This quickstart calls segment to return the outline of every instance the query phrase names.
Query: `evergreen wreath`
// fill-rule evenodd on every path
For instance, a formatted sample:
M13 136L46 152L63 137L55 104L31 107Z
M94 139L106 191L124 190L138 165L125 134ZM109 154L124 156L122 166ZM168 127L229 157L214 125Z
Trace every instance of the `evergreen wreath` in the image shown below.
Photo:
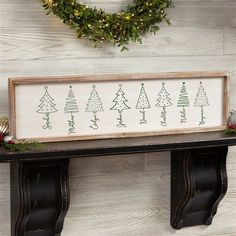
M121 47L121 51L126 50L130 40L131 41L142 43L142 37L148 33L152 33L155 34L159 29L159 25L163 20L169 24L171 23L167 17L166 9L172 7L172 0L135 0L133 5L128 5L127 9L117 13L108 13L101 9L92 8L75 0L42 0L44 8L47 10L47 15L51 12L58 16L62 21L73 29L74 29L78 38L86 38L92 41L96 47L97 43L110 42L119 47Z

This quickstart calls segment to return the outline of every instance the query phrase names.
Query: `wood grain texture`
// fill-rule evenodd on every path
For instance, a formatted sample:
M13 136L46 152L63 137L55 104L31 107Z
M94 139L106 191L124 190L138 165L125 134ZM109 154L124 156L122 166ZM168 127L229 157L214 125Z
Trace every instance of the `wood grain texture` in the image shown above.
M236 54L236 46L235 48L236 42L236 27L232 28L230 28L226 27L224 30L224 54L230 54L228 55Z
M147 56L167 56L200 55L222 55L224 47L223 43L224 37L224 29L210 28L209 29L201 28L176 27L164 28L155 36L150 35L143 39L143 44L133 43L129 46L129 51L121 54L120 49L111 45L107 44L103 46L99 46L101 50L97 50L91 47L91 43L86 40L79 40L72 34L64 34L66 29L62 28L49 30L43 38L39 36L45 34L45 28L36 28L38 29L26 28L24 31L12 29L2 29L1 40L4 46L1 50L2 57L0 60L12 60L17 59L21 60L46 59L58 58L59 59L73 59L78 57L78 52L80 57L86 58L91 57L109 57L113 56L120 57L131 57L142 56L144 49ZM231 34L225 34L225 40L230 41ZM104 55L104 49L106 52Z
M72 171L71 190L72 192L71 207L67 217L64 232L65 235L78 235L73 233L73 229L84 236L91 235L149 235L156 236L158 231L162 235L171 235L173 234L186 236L189 235L234 235L236 227L235 220L230 218L231 214L235 213L234 200L236 185L231 183L235 180L235 150L230 150L228 157L228 166L232 166L232 168L228 168L229 184L228 192L219 207L218 212L211 227L197 227L176 231L172 230L169 225L169 199L165 196L170 194L169 190L170 176L170 170L169 166L170 158L168 153L160 154L156 153L146 154L146 163L152 161L152 170L138 171L129 171L120 169L120 171L112 174L106 173L101 174L95 171L94 174L98 174L96 179L94 176L79 176L79 174L75 174L77 165L79 166L78 160L76 160L77 164L72 165ZM227 222L227 229L222 225L222 221Z
M175 8L169 10L172 26L167 28L165 23L157 36L149 36L144 39L144 45L131 44L130 51L120 54L119 50L108 46L96 49L89 47L90 43L85 40L77 40L71 30L52 15L46 16L39 0L0 0L0 7L0 112L0 116L4 116L8 113L7 90L7 78L19 76L41 76L124 73L147 73L151 72L219 70L230 71L232 75L230 85L230 108L236 109L236 54L235 50L236 0L175 0ZM169 153L161 154L156 153L127 157L122 156L115 160L104 158L85 160L72 160L71 165L71 207L66 218L65 227L62 236L148 236L236 236L236 226L235 220L236 210L236 148L230 148L227 160L228 180L228 192L220 205L212 226L187 228L177 232L171 229L169 225L170 177L170 160ZM9 168L8 164L0 164L0 236L10 236L10 219ZM114 11L127 5L127 0L102 0L99 5ZM86 0L91 4L98 4L98 0Z

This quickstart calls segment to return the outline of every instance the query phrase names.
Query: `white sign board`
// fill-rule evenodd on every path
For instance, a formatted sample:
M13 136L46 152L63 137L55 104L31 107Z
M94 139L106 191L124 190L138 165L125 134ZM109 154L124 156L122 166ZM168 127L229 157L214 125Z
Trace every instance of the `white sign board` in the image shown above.
M33 78L17 78L9 79L11 120L11 131L14 137L19 140L26 139L32 139L43 141L82 140L86 139L127 137L205 131L223 129L225 124L228 111L228 76L224 73L195 72L191 73L183 73L145 74L90 76L85 77Z

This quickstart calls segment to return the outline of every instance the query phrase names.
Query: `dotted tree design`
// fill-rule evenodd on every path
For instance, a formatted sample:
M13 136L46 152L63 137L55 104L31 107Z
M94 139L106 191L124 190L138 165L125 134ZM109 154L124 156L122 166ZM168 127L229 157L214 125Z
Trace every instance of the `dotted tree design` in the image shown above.
M97 91L96 92L96 87L97 86L93 85L93 88L87 103L86 112L90 112L93 113L93 118L90 120L92 123L89 127L93 129L98 129L99 127L97 122L100 120L97 117L97 112L102 112L103 110L104 112L102 103Z
M162 107L161 117L162 119L160 123L163 127L167 126L167 118L166 107L172 106L171 99L169 96L170 95L165 88L165 84L163 81L162 86L162 88L160 92L159 91L158 96L157 103L155 105L158 107Z
M140 124L144 124L148 122L147 121L145 117L146 109L150 109L151 108L146 92L144 88L144 84L142 82L141 87L141 88L138 99L136 106L136 109L139 109L139 111L142 115L142 119L140 120Z
M74 114L79 112L78 106L76 100L74 93L72 89L72 86L70 85L69 91L67 96L65 105L64 109L64 113L67 114L67 113L70 114L70 117L68 121L68 134L72 134L75 133L75 118Z
M119 123L116 125L119 127L126 127L125 123L124 125L123 116L123 111L128 109L132 109L125 103L129 101L125 98L125 94L122 89L122 84L120 84L119 87L120 87L117 93L116 94L116 98L112 101L115 103L113 107L110 108L110 110L117 110L119 115L119 117L117 119Z
M187 117L185 108L188 107L189 107L189 103L188 94L186 90L185 82L183 82L182 85L180 92L179 97L177 104L177 108L178 107L182 108L182 110L180 110L180 123L182 124L187 122Z
M199 124L200 125L204 125L205 123L206 118L204 114L204 108L205 106L209 106L208 98L205 91L203 86L202 83L203 82L200 82L200 86L199 86L197 94L195 100L194 106L196 107L200 107L201 109L201 118Z
M53 113L57 112L56 105L54 102L54 99L49 95L48 90L48 86L45 86L44 88L45 92L43 96L40 100L41 103L38 106L39 109L36 112L40 114L45 114L45 117L43 117L43 120L45 120L45 125L42 126L43 129L52 129L51 123L50 120L50 114Z

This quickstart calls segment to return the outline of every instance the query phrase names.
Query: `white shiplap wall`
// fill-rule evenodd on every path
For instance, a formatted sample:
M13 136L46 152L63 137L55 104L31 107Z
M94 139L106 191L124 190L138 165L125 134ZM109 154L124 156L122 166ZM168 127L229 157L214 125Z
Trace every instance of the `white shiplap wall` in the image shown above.
M163 23L160 33L155 36L149 36L144 39L142 45L131 43L129 52L120 53L119 49L106 45L96 49L91 47L88 41L75 39L73 32L52 15L46 16L39 0L0 0L0 116L7 115L7 77L19 76L68 75L116 73L184 71L213 70L225 70L231 72L231 108L236 108L236 0L174 0L175 7L169 11L173 26L168 27ZM142 154L131 156L103 157L79 160L73 160L71 164L71 206L65 221L65 225L62 236L168 236L172 235L185 236L191 235L196 236L236 236L236 148L230 148L227 164L229 183L229 188L226 196L221 203L217 215L213 221L213 225L208 227L199 226L176 231L169 226L170 202L170 160L169 153ZM10 236L10 219L9 164L0 164L0 236ZM101 0L92 0L88 3L114 12L127 5L127 1Z

